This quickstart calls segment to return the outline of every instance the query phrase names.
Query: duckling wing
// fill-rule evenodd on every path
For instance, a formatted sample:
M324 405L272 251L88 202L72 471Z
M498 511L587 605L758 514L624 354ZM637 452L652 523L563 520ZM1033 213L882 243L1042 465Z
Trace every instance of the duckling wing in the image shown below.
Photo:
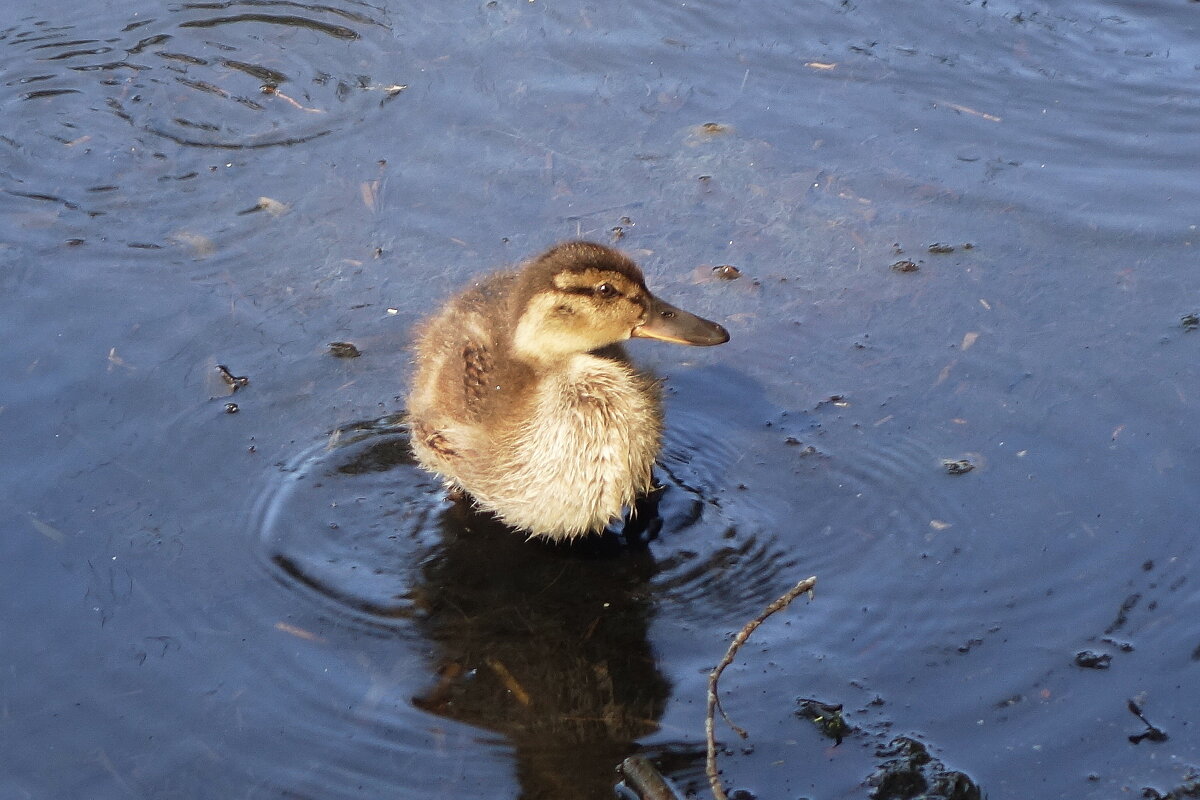
M460 306L451 305L428 322L416 345L417 366L407 404L414 453L425 468L440 474L452 485L468 484L480 454L489 452L487 430L481 422L485 404L485 393L495 361L495 345L481 325L477 315Z
M429 321L418 341L416 351L417 366L409 399L409 412L411 416L428 420L451 421L460 423L479 421L491 374L495 368L495 343L477 315L468 310L450 307Z
M464 407L473 418L478 419L482 411L486 389L490 382L490 377L495 368L494 348L491 343L478 339L467 339L461 349Z
M508 393L497 391L498 386L511 384L498 376L503 372L502 346L509 328L512 276L504 274L490 277L450 301L421 326L415 348L416 368L407 405L415 439L428 438L430 449L444 458L470 459L472 453L486 452L495 426L493 417Z

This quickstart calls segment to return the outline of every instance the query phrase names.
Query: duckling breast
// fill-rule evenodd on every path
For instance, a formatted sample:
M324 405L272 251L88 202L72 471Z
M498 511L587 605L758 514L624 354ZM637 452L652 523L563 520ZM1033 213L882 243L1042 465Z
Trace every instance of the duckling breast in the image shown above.
M498 450L502 455L497 484L475 492L476 499L508 524L551 538L569 538L602 529L651 486L651 470L661 445L661 407L657 384L624 363L587 354L575 355L566 367L543 375L534 390L529 411Z

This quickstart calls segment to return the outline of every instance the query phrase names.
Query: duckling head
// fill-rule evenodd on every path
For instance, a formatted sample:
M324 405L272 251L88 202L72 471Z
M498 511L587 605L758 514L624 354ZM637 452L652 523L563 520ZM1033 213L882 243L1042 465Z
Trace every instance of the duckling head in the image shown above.
M724 343L730 338L724 327L662 301L647 289L642 271L626 255L603 245L579 241L558 245L528 264L521 273L519 296L520 309L513 337L513 348L520 357L533 362L551 362L610 346L633 337L651 338L685 345L708 346Z

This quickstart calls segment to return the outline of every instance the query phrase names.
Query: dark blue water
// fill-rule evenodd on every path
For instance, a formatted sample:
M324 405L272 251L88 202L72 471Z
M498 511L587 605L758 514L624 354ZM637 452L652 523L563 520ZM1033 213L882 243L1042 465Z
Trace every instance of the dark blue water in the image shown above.
M1200 5L1193 3L697 3L480 2L471 4L47 2L7 2L0 30L0 520L0 797L608 797L620 759L640 750L694 796L703 796L704 681L737 629L802 576L818 575L818 593L763 625L722 679L724 706L750 739L720 728L725 783L763 797L866 797L879 743L910 735L993 798L1108 798L1178 788L1200 764L1199 428L1200 336L1184 319L1199 312ZM605 540L572 553L527 543L452 504L408 461L402 417L412 324L472 276L576 236L614 243L640 261L661 296L729 327L731 343L704 351L642 343L633 355L669 381L658 534L642 549ZM841 704L854 732L837 748L797 713L799 697ZM1127 709L1131 698L1167 739L1130 741L1147 727ZM1082 650L1110 656L1106 670L1075 665ZM362 358L334 358L332 341L355 342ZM972 472L949 476L942 460L969 459ZM231 394L216 365L250 382ZM739 266L741 279L714 280L718 264Z

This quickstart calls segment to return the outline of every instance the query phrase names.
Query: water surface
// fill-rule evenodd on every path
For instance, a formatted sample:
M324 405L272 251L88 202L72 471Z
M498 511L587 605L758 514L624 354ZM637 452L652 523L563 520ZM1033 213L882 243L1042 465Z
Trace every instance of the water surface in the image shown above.
M1101 798L1178 788L1200 765L1197 614L1200 336L1184 319L1200 311L1195 252L1200 206L1194 132L1200 128L1200 5L1175 3L848 3L487 3L113 2L86 7L54 1L8 12L0 26L0 451L4 502L0 795L18 797L608 797L620 758L641 751L686 789L703 797L704 683L735 631L800 577L819 575L818 594L762 626L723 678L723 705L750 739L722 730L724 779L760 797L866 797L878 745L910 735L993 798ZM402 418L411 325L469 277L575 236L616 243L642 263L656 292L731 329L730 344L702 351L639 342L633 356L668 380L668 431L652 528L569 551L525 542L443 497L408 460ZM854 732L837 748L797 713L800 697L841 704ZM1127 709L1132 698L1167 739L1132 741L1147 727ZM355 342L361 358L334 358L332 341ZM1103 670L1077 665L1083 650L1109 657ZM250 381L232 393L216 365ZM948 475L943 460L969 460L972 472ZM739 266L741 279L714 279L718 264Z

